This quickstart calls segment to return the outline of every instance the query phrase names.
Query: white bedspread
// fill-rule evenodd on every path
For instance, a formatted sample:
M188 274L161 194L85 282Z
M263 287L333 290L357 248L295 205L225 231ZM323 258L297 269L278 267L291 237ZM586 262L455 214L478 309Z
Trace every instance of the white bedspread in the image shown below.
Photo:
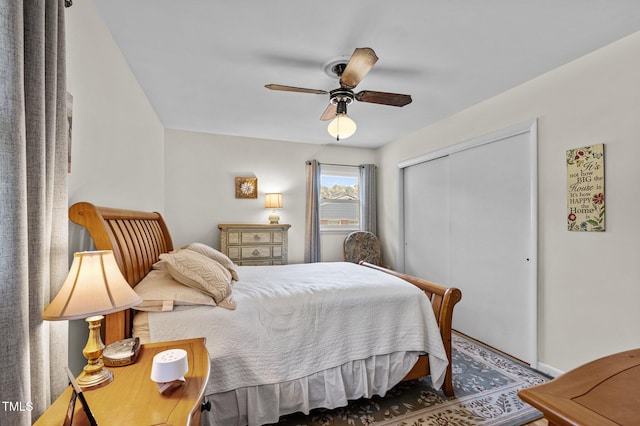
M238 306L235 311L206 306L180 308L172 312L150 313L149 320L152 342L204 336L212 362L207 394L223 392L242 387L278 383L299 378L355 360L400 351L418 351L428 353L434 387L439 388L443 382L448 361L430 303L420 290L399 278L351 263L338 262L274 266L247 266L239 268L240 281L233 283L233 296Z

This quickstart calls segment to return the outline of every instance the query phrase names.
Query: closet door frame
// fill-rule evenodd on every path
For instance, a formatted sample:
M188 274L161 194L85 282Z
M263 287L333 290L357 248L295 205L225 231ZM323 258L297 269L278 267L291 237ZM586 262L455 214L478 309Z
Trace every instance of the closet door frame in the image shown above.
M495 132L441 149L413 157L397 163L399 206L398 216L399 220L398 245L399 249L397 265L404 271L405 267L405 258L404 249L405 245L404 234L405 225L404 220L404 169L411 166L497 141L522 134L529 133L530 205L530 217L529 230L530 236L529 241L531 257L530 280L534 285L530 286L528 296L535 305L533 310L535 317L529 319L530 328L527 333L536 341L531 342L531 353L528 357L532 368L537 368L538 358L538 283L537 274L538 266L537 237L538 233L537 216L538 205L537 200L537 183L538 179L537 166L537 118Z

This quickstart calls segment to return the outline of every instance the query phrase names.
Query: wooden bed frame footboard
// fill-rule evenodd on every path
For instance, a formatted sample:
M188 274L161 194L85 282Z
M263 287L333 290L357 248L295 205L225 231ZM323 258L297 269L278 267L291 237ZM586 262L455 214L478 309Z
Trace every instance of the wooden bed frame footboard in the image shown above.
M429 281L365 262L360 262L361 265L387 273L398 277L415 285L422 290L431 302L440 331L441 336L449 363L447 367L443 389L446 396L454 396L452 377L452 322L454 307L463 297L460 289L453 287L446 287ZM428 357L425 355L420 357L416 364L403 380L410 380L425 376L429 374L429 364Z
M87 229L97 250L112 250L122 272L131 287L135 287L159 259L160 254L172 251L174 246L165 221L159 213L101 207L85 202L79 202L69 207L69 219ZM453 396L451 345L452 321L454 305L461 300L462 295L459 289L445 287L425 280L361 261L361 265L394 275L413 284L422 289L431 302L437 320L449 363L447 368L443 390L447 396ZM104 328L105 333L104 342L108 344L131 336L133 311L128 310L106 316ZM403 380L409 380L429 375L428 356L421 356L415 366Z

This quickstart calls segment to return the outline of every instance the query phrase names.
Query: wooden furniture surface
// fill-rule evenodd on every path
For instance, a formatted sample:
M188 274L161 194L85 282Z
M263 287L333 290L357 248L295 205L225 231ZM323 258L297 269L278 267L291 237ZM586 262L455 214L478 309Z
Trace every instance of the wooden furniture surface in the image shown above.
M640 425L640 349L634 349L601 358L570 371L546 383L518 391L519 398L542 411L550 426L559 425L610 426L617 425Z
M220 251L227 255L233 262L239 265L280 265L288 263L288 230L291 226L287 224L219 224L220 234Z
M98 425L200 425L201 407L208 378L210 362L203 338L191 339L142 345L137 361L129 366L109 368L114 374L114 381L103 387L83 393ZM153 356L168 349L183 349L187 351L189 368L184 377L186 382L166 395L160 394L157 384L150 379ZM72 391L70 386L35 423L34 426L61 426L65 417ZM83 415L79 398L75 403L74 426L89 425L88 419Z
M87 228L98 250L113 250L117 260L121 259L120 269L124 271L133 270L139 271L135 277L144 272L140 278L128 281L133 287L147 273L158 258L159 254L173 249L171 238L162 218L158 213L139 212L128 210L122 210L95 206L89 203L78 203L70 207L70 219ZM445 395L453 396L451 345L451 327L454 307L461 299L462 295L459 289L446 287L415 277L397 272L378 266L361 262L364 266L397 276L421 288L430 301L434 311L449 362L443 387ZM129 322L121 321L111 322L113 317L109 315L105 319L107 330L112 330L107 335L106 344L131 336L131 327ZM415 366L403 380L408 380L429 375L428 356L421 356ZM145 221L151 220L157 223L161 235L150 239L146 230L149 226L140 226L140 220ZM254 231L271 226L289 227L289 225L253 225ZM118 232L113 231L115 224ZM128 232L121 232L124 228Z

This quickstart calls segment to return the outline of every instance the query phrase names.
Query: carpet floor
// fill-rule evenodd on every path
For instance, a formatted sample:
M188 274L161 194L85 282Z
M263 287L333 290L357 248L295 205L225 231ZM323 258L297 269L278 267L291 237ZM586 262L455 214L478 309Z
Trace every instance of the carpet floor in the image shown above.
M519 399L517 391L549 380L548 376L521 364L454 332L453 339L453 380L455 396L450 398L430 387L430 379L420 379L399 383L383 397L378 396L352 401L346 407L312 410L309 415L298 413L282 417L277 426L341 426L364 425L389 426L469 426L476 425L499 426L521 426L542 417L540 412Z

